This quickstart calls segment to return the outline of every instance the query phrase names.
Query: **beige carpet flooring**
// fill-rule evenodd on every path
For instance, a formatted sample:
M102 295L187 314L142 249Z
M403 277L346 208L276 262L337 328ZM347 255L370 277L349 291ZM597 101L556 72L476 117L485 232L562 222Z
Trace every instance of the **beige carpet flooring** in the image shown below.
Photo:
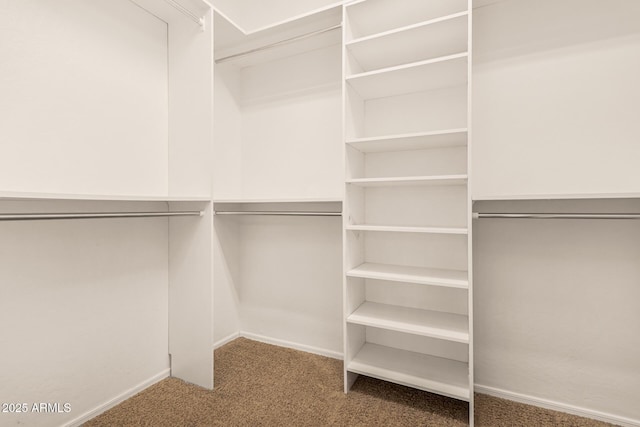
M467 426L468 409L466 403L425 392L361 376L349 394L343 394L342 361L239 338L215 351L215 391L208 391L173 378L163 380L85 424L87 426L329 426ZM608 424L482 395L476 394L476 426L508 427L525 426L602 427Z

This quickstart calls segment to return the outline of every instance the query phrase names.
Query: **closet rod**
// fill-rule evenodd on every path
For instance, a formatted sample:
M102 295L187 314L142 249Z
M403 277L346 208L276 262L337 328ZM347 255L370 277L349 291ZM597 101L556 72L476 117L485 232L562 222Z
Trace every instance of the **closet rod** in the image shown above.
M319 35L342 28L342 24L338 24L333 26L319 30L314 31L290 38L252 49L235 54L229 55L215 60L216 63L220 63L262 51L288 44L293 42L302 40Z
M481 213L473 212L473 219L495 218L530 219L640 219L640 214L615 214L593 213Z
M200 17L195 14L183 6L175 0L165 0L165 2L177 10L191 20L197 24L203 29L205 24L204 17Z
M340 216L343 214L339 212L308 212L286 211L216 211L215 214L218 215L256 215L279 216Z
M175 211L173 212L112 212L78 213L4 213L0 214L0 221L12 221L35 220L52 220L75 219L88 219L111 218L137 218L160 217L195 216L203 216L203 211Z

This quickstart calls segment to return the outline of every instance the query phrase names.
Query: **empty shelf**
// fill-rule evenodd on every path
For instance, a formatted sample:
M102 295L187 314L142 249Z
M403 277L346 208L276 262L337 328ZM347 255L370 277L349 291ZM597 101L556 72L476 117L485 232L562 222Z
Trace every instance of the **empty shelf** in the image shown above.
M468 33L467 11L399 28L354 40L346 44L349 52L365 72L391 66L410 63L467 51Z
M402 266L371 263L364 263L346 273L348 277L364 278L382 280L419 284L443 286L455 288L468 289L468 273L464 271Z
M448 56L379 70L350 76L346 80L351 86L364 100L381 98L463 85L468 82L468 69L467 65L468 55L466 52Z
M450 313L418 309L371 302L366 302L361 305L351 314L347 318L348 323L357 324L440 339L467 344L469 340L468 316Z
M378 0L376 1L357 1L346 4L346 12L348 16L352 34L356 37L368 36L413 24L418 22L431 20L467 10L468 5L467 0L404 0L400 3L396 0Z
M469 402L470 397L468 363L387 347L369 343L365 344L346 367L348 371L440 394Z
M346 181L347 183L360 186L367 187L398 186L444 186L465 185L467 182L467 175L444 175L440 176L429 176L407 177L368 178L354 179Z
M345 229L355 231L368 231L391 232L423 233L440 234L456 234L460 235L468 233L467 228L443 227L424 227L402 226L365 225L347 225Z
M346 143L359 151L366 152L404 151L446 147L467 146L467 128L459 128L439 131L389 135L383 136L349 139Z
M158 195L131 195L109 194L91 194L69 193L20 192L7 191L0 191L0 199L10 201L52 201L56 200L67 201L79 201L132 202L211 202L210 196L194 196L188 195L180 196Z

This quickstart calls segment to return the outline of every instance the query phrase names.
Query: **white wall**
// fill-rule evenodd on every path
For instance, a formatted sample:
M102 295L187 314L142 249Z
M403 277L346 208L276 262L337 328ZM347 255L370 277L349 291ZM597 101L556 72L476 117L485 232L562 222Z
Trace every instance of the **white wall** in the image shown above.
M2 97L0 104L2 151L0 158L0 180L3 190L91 194L162 194L167 192L168 135L167 130L167 25L127 0L67 0L61 3L43 0L0 2L0 90Z
M238 296L242 333L292 343L329 354L342 354L342 271L341 266L342 252L341 223L340 217L254 217L240 218L240 280L234 284Z
M597 0L509 0L474 10L474 56L473 163L474 177L472 190L474 198L532 194L640 192L640 169L636 165L640 154L640 128L636 125L640 112L640 86L637 82L640 71L640 3L634 0L601 1Z
M242 197L253 199L275 198L280 199L330 198L340 199L343 191L343 181L340 68L340 57L339 44L248 68L241 69L242 95Z
M632 419L640 422L640 409L638 405L640 345L638 302L640 298L640 230L636 221L610 220L532 220L483 219L474 221L475 370L476 384ZM476 203L476 210L501 212L538 210L575 212L640 211L640 202L574 202L526 202L516 205L503 202Z
M167 261L168 227L166 219L107 219L59 221L1 222L0 227L0 310L2 361L0 368L0 402L29 403L29 411L34 403L70 403L71 412L58 414L29 413L25 414L0 413L0 425L57 426L76 418L146 381L168 373L168 278ZM117 206L94 203L88 206L78 204L72 208L137 210L152 210L160 208L153 204ZM4 210L11 212L20 212L36 207L35 202L21 203L3 202ZM60 204L37 204L39 211L50 211L61 208Z
M232 64L216 65L215 89L214 198L218 200L237 199L340 199L343 191L343 179L340 72L340 53L338 44L293 56L239 69Z
M214 200L231 200L341 199L343 190L343 168L341 106L341 62L340 45L334 45L281 58L261 61L254 57L244 59L252 64L244 67L237 63L215 64L215 79ZM342 352L341 269L341 224L338 218L255 217L239 218L217 216L215 220L216 242L214 261L215 313L214 342L219 343L236 333L335 355ZM300 209L300 206L271 205L271 209Z

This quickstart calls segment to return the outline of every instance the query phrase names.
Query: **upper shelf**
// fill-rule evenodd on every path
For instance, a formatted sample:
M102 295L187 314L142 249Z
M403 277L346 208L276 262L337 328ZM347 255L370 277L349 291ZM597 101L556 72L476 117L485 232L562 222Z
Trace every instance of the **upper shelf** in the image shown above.
M373 137L348 139L346 143L352 147L364 153L395 151L406 151L436 148L466 146L467 142L468 130L464 128L437 131L403 134L397 134Z
M432 20L369 36L356 39L346 44L347 49L355 63L351 62L352 66L361 68L359 72L364 72L392 66L420 61L467 51L468 47L468 12L465 11Z
M207 196L166 196L144 195L104 195L82 194L47 193L25 192L0 191L0 200L11 201L97 201L120 202L209 202L211 199Z
M231 63L239 67L246 67L333 45L338 45L341 41L341 7L334 5L329 7L313 11L270 26L251 31L246 31L217 9L214 9L214 56L217 63ZM311 37L305 37L310 34L316 34Z
M400 3L396 0L367 0L365 1L357 1L347 5L346 9L350 30L347 36L347 42L355 39L372 35L395 29L461 12L467 11L468 5L467 0L404 0Z
M363 100L375 99L406 94L446 88L466 84L468 80L468 53L463 53L446 56L410 64L387 68L375 71L357 74L347 77L347 81Z

